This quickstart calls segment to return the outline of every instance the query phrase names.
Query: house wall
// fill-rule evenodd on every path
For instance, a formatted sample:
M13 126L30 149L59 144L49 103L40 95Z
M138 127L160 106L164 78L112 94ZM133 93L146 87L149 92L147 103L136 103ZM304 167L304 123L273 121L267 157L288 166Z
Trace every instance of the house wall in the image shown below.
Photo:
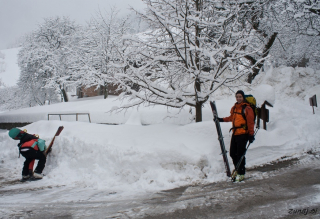
M77 94L78 98L89 97L97 96L99 95L103 95L104 86L100 86L97 90L97 88L98 87L94 86L87 88L85 88L85 86L81 86L83 87L77 88ZM108 88L109 95L118 95L121 93L116 91L116 90L118 87L118 85L110 84L109 83Z

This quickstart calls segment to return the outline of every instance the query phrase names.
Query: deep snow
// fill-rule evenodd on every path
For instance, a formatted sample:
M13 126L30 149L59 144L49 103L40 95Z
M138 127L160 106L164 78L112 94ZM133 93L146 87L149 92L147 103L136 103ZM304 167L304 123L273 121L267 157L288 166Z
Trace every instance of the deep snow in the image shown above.
M125 103L117 100L115 96L104 100L100 97L89 99L78 100L71 102L21 109L0 114L0 122L35 122L25 127L32 134L37 134L49 143L59 125L66 127L54 143L53 151L48 157L43 180L26 184L14 184L8 187L13 189L27 187L31 189L36 187L51 186L53 194L59 191L58 195L51 196L38 194L34 196L23 197L19 193L0 199L0 203L9 203L66 202L88 200L95 200L120 199L124 197L188 185L209 183L226 179L220 148L210 108L208 104L203 108L203 122L195 123L191 121L193 115L189 113L189 108L183 109L179 115L177 110L169 110L163 106L147 107L142 107L124 112L110 114L108 111ZM320 93L320 72L305 68L290 68L284 67L270 70L262 73L256 78L251 90L244 88L245 93L252 93L257 99L259 105L266 99L275 106L270 109L270 121L267 125L267 131L260 129L247 154L247 168L267 163L286 156L299 156L303 153L310 150L319 150L320 110L316 107L314 115L307 99L316 93L319 99ZM17 141L10 139L7 131L1 131L0 136L0 166L3 176L20 179L24 158L18 159ZM222 89L213 96L211 100L216 100L218 111L220 117L228 116L231 108L235 101L234 95L227 89ZM51 117L50 121L46 121L48 112L89 112L93 123L89 123L87 116L82 116L79 122L75 122L75 116L63 116L63 121L57 121L58 117ZM229 147L231 134L229 132L232 123L221 123L225 144ZM104 125L96 123L107 123L120 125ZM229 162L232 170L233 166L229 156ZM69 191L65 194L61 194L64 190Z
M25 127L29 133L37 133L49 143L58 126L62 125L66 128L56 140L52 153L48 157L47 165L44 171L45 176L43 180L27 185L32 187L43 186L43 185L57 187L62 186L68 188L87 189L86 194L80 193L56 197L53 201L78 201L99 191L116 192L115 196L139 194L146 192L163 190L190 184L199 184L217 181L226 180L222 158L215 128L209 107L204 109L206 121L182 125L171 119L169 123L159 121L152 123L152 119L163 116L167 111L144 108L138 111L133 110L128 117L124 116L121 125L105 125L85 122L63 121L48 121L42 120L31 124ZM262 97L275 105L270 109L270 121L267 125L267 130L260 129L254 142L247 153L247 168L267 163L285 156L298 156L307 151L319 149L320 112L316 107L316 114L312 114L312 110L305 98L284 93L285 88L279 89L267 84L259 85L254 92L258 100ZM0 137L0 167L12 178L20 179L21 169L24 159L18 159L17 141L10 139L6 132L1 132ZM50 107L63 110L64 106L71 106L80 102L85 106L103 109L107 107L108 100L90 100L58 104L42 107L37 107L20 110L25 112L41 110L46 107ZM228 116L230 109L235 102L234 97L216 101L220 117ZM221 123L225 143L228 147L231 135L229 133L230 123ZM18 197L14 196L10 198L10 202L22 202ZM152 125L141 125L142 118ZM27 201L40 201L38 196L34 200L30 196ZM96 199L104 199L105 196L96 195ZM99 102L106 105L98 107ZM121 118L122 113L115 116ZM11 115L19 110L8 113ZM229 157L230 166L233 166ZM15 187L25 186L19 184Z

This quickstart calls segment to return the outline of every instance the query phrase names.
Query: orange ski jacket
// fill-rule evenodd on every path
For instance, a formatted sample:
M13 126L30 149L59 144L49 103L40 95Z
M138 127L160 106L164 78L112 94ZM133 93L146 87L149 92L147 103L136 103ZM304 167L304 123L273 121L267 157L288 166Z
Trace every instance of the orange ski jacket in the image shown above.
M224 122L232 122L233 126L232 128L234 136L235 135L240 135L245 134L254 135L254 113L252 109L248 103L244 102L240 103L235 103L235 105L231 108L230 115L229 117L225 117L223 118ZM242 110L244 105L246 105L245 110L244 108L245 119L242 114Z

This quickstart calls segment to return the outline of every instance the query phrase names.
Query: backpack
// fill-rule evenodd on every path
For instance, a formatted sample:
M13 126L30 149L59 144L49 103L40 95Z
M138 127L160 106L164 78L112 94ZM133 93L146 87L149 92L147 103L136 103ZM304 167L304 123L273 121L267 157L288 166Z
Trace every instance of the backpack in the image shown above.
M256 119L258 112L256 105L256 100L254 96L250 94L249 95L245 95L244 100L245 98L245 102L249 103L249 104L252 109L254 113L254 124L256 121ZM244 105L242 109L242 115L245 120L246 121L247 121L246 119L245 112L245 108L248 106Z
M39 150L41 151L45 151L46 149L45 140L38 138L40 139L37 139L31 147L33 148L37 145Z
M29 141L25 142L24 143L20 145L19 143L18 147L19 145L19 149L20 151L21 147L28 147L35 148L37 150L41 151L45 151L46 149L45 140L39 138L37 139L33 139ZM38 146L37 147L37 148L34 147Z

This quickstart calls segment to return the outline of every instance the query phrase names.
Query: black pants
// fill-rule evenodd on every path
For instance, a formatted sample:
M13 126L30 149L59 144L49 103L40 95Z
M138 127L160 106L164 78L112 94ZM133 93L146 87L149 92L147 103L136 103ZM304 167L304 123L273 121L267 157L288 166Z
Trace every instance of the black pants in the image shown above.
M22 171L22 175L26 176L27 175L29 174L29 165L34 159L39 160L36 168L34 172L37 173L42 173L43 170L45 166L46 161L46 157L43 153L43 152L30 148L29 150L20 152L22 156L23 156L26 158Z
M246 134L242 134L244 135L232 135L230 147L230 155L233 160L233 163L236 169L236 167L241 157L245 152L246 147L248 140L248 135ZM238 174L243 175L245 174L245 166L246 162L245 157L244 157L240 165L238 170Z

